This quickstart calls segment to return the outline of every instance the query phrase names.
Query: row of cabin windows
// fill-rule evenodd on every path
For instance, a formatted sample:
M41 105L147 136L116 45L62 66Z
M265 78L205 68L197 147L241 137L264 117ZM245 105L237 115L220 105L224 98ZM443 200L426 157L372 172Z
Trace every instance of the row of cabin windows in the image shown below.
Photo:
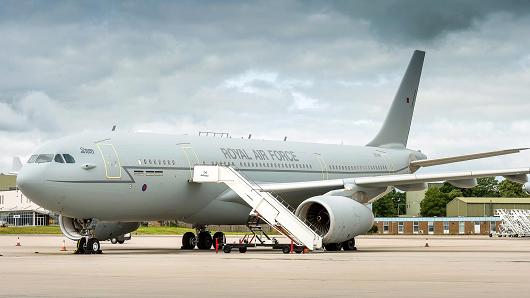
M239 162L239 167L244 168L254 167L269 168L290 168L307 169L311 169L312 167L311 165L307 164L292 164L276 163L254 162ZM224 161L216 162L213 161L209 164L214 165L227 166L231 166L235 167L237 163L228 161L228 162ZM206 162L203 161L203 165L206 165Z
M273 168L280 168L301 169L312 169L312 166L309 164L300 164L280 163L272 163L252 162L240 162L240 166L243 167L252 167Z
M175 160L170 160L152 159L143 159L143 163L142 164L142 160L139 159L138 162L139 165L150 165L169 166L175 166L176 164Z
M306 169L310 169L313 167L309 164L299 164L277 163L254 162L253 162L239 162L239 167L244 168L254 167L269 168L287 168ZM228 161L229 162L223 161L215 162L213 161L209 164L214 165L227 166L231 166L235 167L237 163ZM202 165L206 165L206 162L203 161Z
M163 176L163 171L159 171L149 170L145 171L139 170L135 170L134 173L135 176Z
M387 170L387 166L385 165L372 165L364 166L358 165L354 166L350 165L330 165L330 170L347 171L352 171L371 170Z
M33 155L28 159L27 163L46 163L54 161L58 163L68 163L72 164L76 162L73 156L69 154L39 154L37 155Z
M251 167L274 168L284 168L307 169L312 169L312 165L308 164L300 164L278 163L247 162L239 162L239 167ZM367 170L387 170L387 166L385 165L354 166L348 165L330 165L329 168L331 170L348 171ZM170 166L175 166L176 164L175 160L147 159L140 160L139 158L138 163L140 165L147 165ZM236 162L227 162L223 161L217 162L213 161L209 163L212 165L232 166L236 166ZM202 164L206 166L206 162L203 161Z

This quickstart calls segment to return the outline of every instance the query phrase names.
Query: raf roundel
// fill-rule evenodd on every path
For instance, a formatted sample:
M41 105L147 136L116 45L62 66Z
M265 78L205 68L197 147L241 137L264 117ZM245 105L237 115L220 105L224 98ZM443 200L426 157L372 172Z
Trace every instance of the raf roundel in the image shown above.
M147 184L143 184L142 189L142 190L144 193L147 189Z

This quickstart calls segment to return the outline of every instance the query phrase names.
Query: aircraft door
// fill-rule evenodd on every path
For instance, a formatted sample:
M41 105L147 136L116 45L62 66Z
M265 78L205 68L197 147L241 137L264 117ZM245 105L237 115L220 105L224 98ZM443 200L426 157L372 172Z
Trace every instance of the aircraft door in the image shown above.
M386 152L381 151L377 151L377 153L376 154L383 159L385 164L387 168L386 171L389 173L393 171L394 170L394 166L391 159L386 155Z
M324 160L321 155L322 154L317 153L313 153L316 158L321 169L321 179L323 180L327 180L328 178L328 173L327 166Z
M122 175L122 171L121 164L119 159L118 154L113 144L105 143L99 143L101 144L96 144L102 156L105 167L105 174L107 179L121 179Z
M189 167L189 180L193 179L193 169L195 165L199 164L199 159L197 154L190 143L187 143L183 144L178 144L182 152L187 163L186 167Z

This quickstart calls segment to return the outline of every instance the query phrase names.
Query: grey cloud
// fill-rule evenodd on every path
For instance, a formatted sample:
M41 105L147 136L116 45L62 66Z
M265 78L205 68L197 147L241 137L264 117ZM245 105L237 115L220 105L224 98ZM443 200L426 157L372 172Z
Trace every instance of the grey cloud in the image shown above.
M338 11L354 19L363 19L368 22L375 33L384 40L402 43L424 41L431 41L450 32L466 30L492 14L504 12L518 16L530 14L530 1L514 0L500 1L494 0L472 1L449 0L443 1L429 0L425 1L405 0L375 0L373 1L340 1L332 2Z
M518 2L505 2L501 5L488 0L475 9L469 2L462 2L462 14L453 16L457 2L398 2L357 2L264 1L251 3L235 1L215 2L175 1L143 2L94 1L86 2L14 1L0 11L0 66L0 156L12 155L17 149L24 157L43 141L62 135L88 130L107 130L115 124L122 130L194 134L200 130L217 130L230 132L237 137L250 133L259 138L282 139L286 134L291 140L353 144L364 144L375 133L384 117L415 44L421 44L428 51L410 140L412 145L438 156L466 149L470 152L522 142L528 113L529 57L530 40L524 39L530 26L530 18L525 16L526 6ZM489 137L476 123L483 123L491 132L492 140L475 145L469 140ZM457 128L444 126L459 120ZM457 133L469 125L469 133Z

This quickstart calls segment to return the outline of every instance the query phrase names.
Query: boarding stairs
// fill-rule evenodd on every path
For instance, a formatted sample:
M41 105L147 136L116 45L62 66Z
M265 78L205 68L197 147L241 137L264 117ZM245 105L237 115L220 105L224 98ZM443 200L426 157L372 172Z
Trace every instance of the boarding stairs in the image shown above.
M514 237L530 237L530 210L514 209L509 210L507 209L496 209L495 212L495 216L499 216L502 222L499 227L499 231L496 233L499 237L503 236Z
M258 217L263 221L282 234L286 236L298 245L307 247L310 250L318 250L322 248L322 236L318 234L316 229L295 215L292 209L287 206L278 198L260 188L259 185L246 178L233 168L228 166L208 165L195 165L193 173L193 182L200 183L224 183L228 186L244 200L252 209L249 215Z

